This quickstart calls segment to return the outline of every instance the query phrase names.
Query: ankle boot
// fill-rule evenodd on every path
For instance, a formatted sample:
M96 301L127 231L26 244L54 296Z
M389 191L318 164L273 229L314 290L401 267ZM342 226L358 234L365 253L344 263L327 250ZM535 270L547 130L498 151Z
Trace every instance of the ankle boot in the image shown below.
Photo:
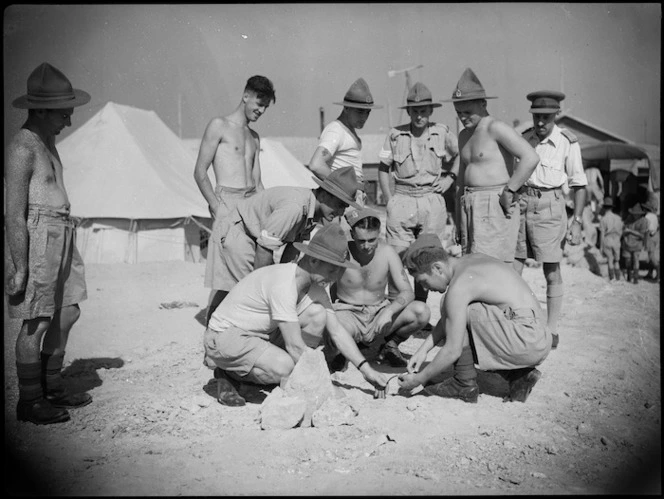
M608 268L608 277L609 281L610 281L614 280L615 276L614 277L614 272L612 268Z
M428 395L433 395L445 398L456 398L468 403L478 403L479 388L475 379L459 381L456 377L446 379L442 382L425 386L423 392Z
M31 422L37 425L43 425L70 421L70 415L66 409L54 407L49 401L43 398L38 398L40 399L27 401L19 400L17 405L16 412L18 421L26 421Z
M618 281L620 280L622 276L621 275L621 271L618 267L616 270L615 268L615 277L616 281Z

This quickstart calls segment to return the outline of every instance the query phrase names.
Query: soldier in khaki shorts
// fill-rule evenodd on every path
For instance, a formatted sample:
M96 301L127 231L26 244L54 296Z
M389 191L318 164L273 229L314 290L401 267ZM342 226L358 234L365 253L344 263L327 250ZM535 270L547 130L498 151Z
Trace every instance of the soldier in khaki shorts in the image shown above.
M6 285L9 317L23 320L16 342L16 361L19 389L17 419L40 425L69 421L68 409L83 407L93 400L88 393L73 393L68 390L61 375L66 347L71 329L80 316L79 303L87 298L84 265L75 244L75 224L69 216L70 205L63 179L63 168L55 144L55 138L65 127L70 126L74 108L89 103L90 94L73 88L68 78L58 69L47 63L42 63L28 76L27 94L13 101L14 107L28 110L28 118L9 143L5 171L7 203L6 220Z
M555 117L560 111L560 102L565 98L564 93L544 90L528 94L527 98L532 104L529 111L533 116L533 127L522 135L535 150L540 159L534 171L520 190L520 226L514 264L515 269L521 274L526 257L530 257L543 263L543 270L547 285L547 326L552 332L553 349L557 348L559 339L557 327L562 306L563 286L560 265L566 240L573 245L580 244L582 235L582 215L586 200L586 188L587 182L582 163L580 148L577 138L569 131L558 127L555 123ZM573 192L574 212L572 223L568 230L565 203L562 186L566 181Z
M218 304L222 296L215 283L220 263L221 241L221 229L222 223L238 202L263 190L259 158L260 144L259 134L248 126L258 120L276 98L272 82L264 76L256 75L247 80L240 103L232 113L226 116L213 118L207 126L202 139L194 171L194 177L198 186L209 205L213 220L212 232L209 239L204 283L205 287L211 288L208 305L208 315ZM206 172L212 165L216 180L216 186L214 190Z

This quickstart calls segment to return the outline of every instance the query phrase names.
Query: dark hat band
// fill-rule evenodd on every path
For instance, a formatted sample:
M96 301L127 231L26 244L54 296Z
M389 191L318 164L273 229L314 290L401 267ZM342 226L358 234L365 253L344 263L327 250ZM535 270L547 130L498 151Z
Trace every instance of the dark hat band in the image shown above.
M352 103L355 104L359 104L372 105L375 103L374 102L371 98L371 100L368 99L364 101L357 100L346 97L344 98L344 102Z

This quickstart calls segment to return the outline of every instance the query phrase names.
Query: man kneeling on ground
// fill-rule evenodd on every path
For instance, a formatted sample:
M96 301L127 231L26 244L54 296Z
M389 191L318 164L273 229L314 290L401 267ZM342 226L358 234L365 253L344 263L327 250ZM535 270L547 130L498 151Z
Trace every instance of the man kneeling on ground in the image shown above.
M350 211L345 215L351 229L352 240L348 242L351 263L356 262L360 268L346 268L336 283L332 285L331 294L336 315L339 321L351 335L365 353L377 343L386 340L377 356L378 363L385 363L393 367L406 367L407 362L399 350L399 344L406 340L411 334L423 328L429 322L430 310L424 302L414 301L415 295L399 255L393 247L379 241L381 221L376 211L366 207L359 210ZM387 294L388 284L398 293L393 299L389 299ZM341 367L334 358L331 368ZM331 347L332 353L337 353Z
M323 333L329 334L331 340L343 355L358 368L366 380L375 387L385 389L388 379L386 374L376 372L363 357L352 338L338 322L324 286L335 281L342 270L356 265L347 260L348 253L344 231L336 222L319 230L308 245L297 242L293 245L305 255L296 263L275 264L257 269L240 280L231 290L212 315L204 336L205 365L213 369L217 384L217 399L222 405L243 406L246 401L238 392L240 381L263 385L279 384L282 379L289 376L300 357L305 351L322 343Z
M527 284L510 265L481 253L470 254L459 258L452 257L444 250L438 237L432 234L421 235L409 248L404 256L404 264L416 280L427 289L445 293L441 305L441 318L419 349L409 360L406 373L399 376L401 388L409 391L423 384L425 394L458 399L476 404L479 393L476 368L497 372L509 382L509 393L503 401L525 401L542 374L534 367L543 362L551 348L551 334L545 326L546 322L537 299ZM439 383L426 385L432 378L449 369L453 365L454 376ZM441 348L432 361L422 368L429 351L442 340Z

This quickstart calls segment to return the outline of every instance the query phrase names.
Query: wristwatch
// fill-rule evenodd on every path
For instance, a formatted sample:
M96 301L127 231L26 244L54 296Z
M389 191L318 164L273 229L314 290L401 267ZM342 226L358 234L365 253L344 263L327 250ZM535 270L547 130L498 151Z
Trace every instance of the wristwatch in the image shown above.
M454 172L450 171L447 171L443 173L445 174L443 175L452 177L453 181L455 181L457 180L457 176Z
M574 216L573 218L573 222L576 222L580 224L580 225L584 224L582 222L582 218L579 216Z

